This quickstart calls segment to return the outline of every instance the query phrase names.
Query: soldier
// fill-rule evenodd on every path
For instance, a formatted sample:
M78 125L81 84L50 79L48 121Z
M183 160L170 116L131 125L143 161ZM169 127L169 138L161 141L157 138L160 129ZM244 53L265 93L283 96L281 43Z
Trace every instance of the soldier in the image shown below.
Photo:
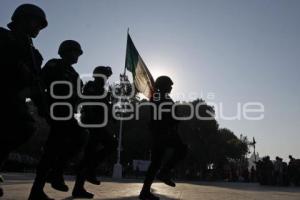
M299 186L300 184L300 159L296 159L290 155L289 154L289 159L290 159L288 167L288 173L290 181L290 183L294 184L295 186Z
M117 140L113 136L107 129L105 125L104 127L93 128L89 128L89 138L87 143L82 161L80 163L75 185L72 194L74 198L93 198L94 194L87 192L84 188L84 182L87 181L91 183L96 185L100 185L100 181L96 177L96 169L99 164L109 155L114 152L117 147ZM103 103L110 111L110 95L106 95L108 94L105 88L105 81L111 76L112 72L110 67L99 66L94 69L93 74L94 80L86 83L83 90L83 94L88 96L90 95L97 96L104 95L104 98L90 99L86 98L88 102ZM99 106L83 106L81 113L81 121L86 125L99 125L104 123L104 118L110 117L106 114L111 113L109 112L105 113L104 108ZM99 149L99 144L103 145L101 149Z
M269 156L265 156L263 159L261 167L261 180L260 184L263 185L270 185L274 184L273 173L274 175L274 166Z
M79 57L83 52L79 43L72 40L67 40L62 42L59 48L58 53L62 59L52 59L48 61L42 70L42 76L45 83L49 103L52 115L51 118L51 131L46 145L44 154L37 168L36 176L29 198L31 200L51 199L42 191L47 180L50 182L53 188L62 191L68 191L68 188L63 179L63 170L67 162L74 154L79 152L82 144L84 134L82 129L75 118L73 111L77 110L77 105L80 100L77 89L81 90L82 84L79 75L72 66L72 65L77 63ZM62 103L68 105L54 106L53 108L54 103ZM58 81L63 81L68 83L72 86L65 84L58 84ZM60 96L65 98L58 98L53 95Z
M44 11L40 8L31 4L22 4L14 12L11 18L11 22L7 25L8 29L4 28L0 28L0 48L1 72L3 75L1 78L1 88L2 96L1 101L2 105L2 116L1 125L2 129L7 131L1 131L0 140L0 167L10 152L26 142L31 137L35 130L34 125L34 121L28 110L25 100L29 98L33 101L38 108L39 115L46 116L45 102L43 98L43 90L41 86L40 77L41 64L43 59L41 55L33 45L32 38L36 38L41 30L45 28L48 24ZM0 196L4 195L2 190L0 187Z
M255 182L256 181L257 173L257 172L254 166L252 166L250 172L250 180L251 182Z
M151 155L151 163L146 174L143 187L139 196L140 200L157 200L160 198L153 195L150 191L151 186L154 180L155 176L160 180L171 187L175 187L176 185L171 179L171 171L177 163L185 157L187 152L187 147L182 141L177 131L178 121L173 118L171 113L171 109L174 104L173 100L170 98L169 94L172 89L173 81L169 77L165 76L161 76L156 79L155 84L155 92L151 100L157 107L158 113L160 112L159 106L163 106L160 109L169 110L169 112L163 112L161 118L158 117L153 119L150 125L153 141ZM164 154L168 148L172 148L174 150L172 155L168 161L161 168L162 160ZM157 174L158 170L160 172Z
M276 185L283 185L283 159L277 156L276 157L275 159L277 160L274 162L274 181Z

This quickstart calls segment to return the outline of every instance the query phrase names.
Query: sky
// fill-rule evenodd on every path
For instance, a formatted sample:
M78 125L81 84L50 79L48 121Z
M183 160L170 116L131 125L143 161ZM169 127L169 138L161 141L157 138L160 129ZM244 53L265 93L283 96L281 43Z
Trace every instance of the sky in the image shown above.
M128 27L131 36L139 52L153 76L166 75L170 76L174 82L172 96L175 100L186 101L201 98L221 108L224 116L235 116L238 111L238 106L251 102L260 102L264 107L264 119L255 121L242 118L233 120L218 119L220 126L231 129L237 135L243 134L250 138L255 137L257 144L256 149L261 156L270 155L272 159L277 155L286 159L291 154L300 158L300 121L300 37L300 1L296 0L164 0L147 1L143 0L95 0L85 1L73 0L31 1L1 0L0 7L0 26L5 27L8 22L15 8L22 3L33 3L43 8L46 13L49 24L33 42L43 55L45 63L49 59L58 57L57 52L59 44L65 39L74 39L81 43L84 52L75 68L81 74L91 73L94 67L101 65L108 65L112 67L114 74L109 82L117 81L124 68L127 31Z

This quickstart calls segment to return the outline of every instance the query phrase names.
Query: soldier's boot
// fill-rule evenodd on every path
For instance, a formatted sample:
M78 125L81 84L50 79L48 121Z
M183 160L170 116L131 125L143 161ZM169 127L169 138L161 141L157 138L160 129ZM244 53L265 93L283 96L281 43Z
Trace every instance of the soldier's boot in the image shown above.
M164 171L160 171L156 177L157 177L157 179L161 181L167 185L171 187L176 187L176 186L175 182L171 179L171 176L169 172Z
M54 200L54 199L47 196L44 192L45 191L31 191L30 195L29 196L28 200Z
M101 183L101 181L97 179L97 176L95 171L93 170L89 170L89 172L87 172L86 179L86 181L90 182L92 184L96 185L100 185Z
M73 192L72 193L72 197L75 198L81 198L92 199L94 196L94 194L88 192L83 188L74 188Z
M80 174L78 174L76 178L76 180L72 193L72 197L75 198L83 198L92 199L94 196L94 194L87 192L84 188L85 177Z
M149 192L142 191L139 196L139 199L142 200L160 200L160 198L154 195L150 192L148 191Z
M51 187L59 191L66 192L69 190L68 186L66 184L62 175L55 175L54 173L50 173L47 178L47 182L51 184Z
M101 181L97 179L97 177L96 176L92 176L92 174L90 177L90 175L86 177L86 180L92 184L96 185L100 185L101 183Z

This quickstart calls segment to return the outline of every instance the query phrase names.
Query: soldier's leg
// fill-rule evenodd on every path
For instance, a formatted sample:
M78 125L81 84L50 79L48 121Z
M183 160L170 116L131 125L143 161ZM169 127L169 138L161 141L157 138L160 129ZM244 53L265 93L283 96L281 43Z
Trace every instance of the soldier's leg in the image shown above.
M151 187L152 184L155 178L155 177L161 166L163 155L165 151L164 147L159 145L154 145L156 146L152 148L151 156L152 155L151 159L151 163L147 171L143 186L139 196L139 199L144 200L159 200L159 197L154 196L150 191Z
M172 148L173 150L171 157L165 162L158 175L157 174L157 178L166 184L172 187L174 187L176 186L175 182L171 180L171 170L174 169L174 168L178 162L184 159L187 153L187 146L184 144L179 136L175 134L171 136L167 138L166 137L165 144L166 146Z
M72 120L65 122L63 128L61 128L61 132L65 134L65 142L64 146L69 148L65 148L60 151L55 164L51 172L51 184L53 188L62 191L68 191L68 187L65 183L63 175L65 169L68 164L69 161L80 153L83 147L86 140L87 135L81 127L80 127L75 119L72 119Z
M59 189L67 188L67 186L64 181L63 177L63 173L65 168L70 160L74 157L78 155L83 149L85 145L88 135L86 131L78 125L78 122L74 119L71 120L66 122L65 121L64 130L65 134L66 132L66 137L67 141L65 145L65 146L69 147L64 149L64 151L60 152L54 171L53 172L55 178L56 176L56 182L52 182L52 186L55 186L53 187ZM87 198L91 198L92 196L88 194L79 193L81 194L79 195L73 195L77 197ZM81 176L77 176L77 180L75 185L82 182Z
M118 140L109 132L105 129L100 133L104 133L100 135L100 141L103 146L103 148L96 154L101 158L99 159L98 160L98 164L108 157L109 156L115 152L116 152L118 145Z
M57 164L53 166L47 176L47 182L49 182L54 189L64 192L67 192L69 188L68 187L65 183L63 175L63 171L64 167L62 167L62 166ZM60 158L59 156L56 160L56 163L61 163Z
M36 185L34 186L39 186L39 188L43 188L46 181L47 176L54 164L57 160L57 156L61 145L57 136L51 133L50 133L49 137L45 146L45 150L37 167L36 174L35 183Z
M87 145L85 147L84 156L81 162L81 167L79 168L86 168L87 170L87 174L91 172L91 176L95 170L100 163L117 149L117 140L108 132L104 129L94 128L93 129L89 129L89 137Z
M176 165L176 164L185 158L187 153L187 149L188 149L186 144L184 144L179 136L180 135L174 134L168 141L167 139L166 144L167 146L172 148L173 150L173 152L171 156L164 165L161 170L166 172L173 169Z
M81 162L81 169L84 170L84 176L86 176L89 171L94 168L97 164L96 164L98 160L100 158L97 154L99 150L98 151L101 142L100 139L101 139L100 135L102 134L99 129L90 129L89 132L89 137L88 142L85 148L84 156Z
M6 116L6 118L1 122L3 122L3 126L2 127L8 132L5 134L1 135L0 141L0 171L2 167L10 152L16 149L27 142L35 132L34 120L32 119L30 115L27 115L23 114L27 117L17 116ZM3 190L0 186L0 197L3 196ZM0 183L4 181L1 176L1 180ZM12 112L12 114L16 114L14 113Z
M3 130L6 130L5 131L2 135L1 133L0 142L0 169L4 162L7 158L10 152L17 149L19 147L27 142L33 135L36 129L35 126L34 121L30 115L25 113L24 116L6 116L2 123L3 123Z
M89 137L88 142L85 148L84 155L82 160L80 163L78 172L77 176L77 180L75 185L75 189L83 188L84 184L85 179L86 180L93 184L99 185L100 183L96 176L96 170L99 164L106 158L116 150L117 146L117 140L108 132L104 129L93 128L95 129L89 129ZM99 149L100 145L101 143L102 148Z
M161 166L162 162L163 155L165 151L163 144L157 144L159 143L155 144L154 145L151 152L151 163L147 171L143 186L141 193L142 198L144 195L150 194L150 189L155 177Z
M90 129L89 132L86 145L85 145L83 157L79 164L77 171L76 179L72 194L73 197L78 198L93 198L93 194L86 191L84 187L84 184L87 178L88 170L89 166L94 159L97 159L96 154L97 150L96 150L100 142L98 136L97 138L94 132L94 129ZM93 182L93 184L100 184L100 181L99 183Z
M92 150L94 150L94 153L91 153L90 159L88 162L88 169L91 174L90 173L91 176L95 175L95 171L99 164L102 162L117 149L118 143L117 139L109 132L105 129L95 129L91 134L91 140L98 141L99 141ZM99 143L101 143L102 148L100 150L99 147Z
M37 167L35 179L30 193L29 200L48 199L49 199L43 190L44 186L45 186L49 171L53 168L57 160L57 156L64 147L64 138L61 138L59 132L60 126L54 123L55 124L51 124L51 131L48 137L48 139L45 146L45 150L43 155Z

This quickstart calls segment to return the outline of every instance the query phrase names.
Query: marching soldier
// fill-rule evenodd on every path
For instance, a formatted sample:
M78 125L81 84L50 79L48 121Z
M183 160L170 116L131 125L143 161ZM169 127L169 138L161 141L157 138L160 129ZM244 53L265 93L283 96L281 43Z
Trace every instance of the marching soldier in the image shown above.
M80 101L78 94L78 90L81 91L82 85L79 75L71 65L78 63L78 59L83 52L79 43L73 40L67 40L62 42L59 48L58 53L62 59L52 59L48 61L42 70L42 76L45 83L50 109L52 114L50 123L51 129L49 137L46 145L44 154L37 169L36 176L29 198L31 200L36 200L51 199L44 193L43 189L46 181L50 181L52 188L62 191L68 191L68 188L63 179L63 170L68 161L74 154L79 152L84 140L84 129L81 128L74 116L73 111L77 110L77 105Z
M153 96L151 100L157 107L158 113L161 105L161 109L169 110L169 112L163 112L161 118L157 117L152 119L150 126L152 134L153 141L151 155L151 163L146 174L143 187L139 196L140 200L159 200L159 197L154 196L150 191L151 186L155 178L156 177L163 182L171 187L175 187L176 185L171 179L171 171L179 161L183 159L186 155L187 151L187 147L182 141L177 131L178 121L173 118L171 112L172 106L175 104L169 95L172 89L173 81L167 76L161 76L156 79L155 84L155 91ZM162 159L167 148L172 148L174 151L172 155L168 161L162 167Z
M93 128L89 128L89 137L88 142L86 146L83 158L79 166L79 169L76 180L72 195L76 198L93 198L94 194L87 192L84 188L84 182L87 181L91 183L96 185L100 185L100 181L96 178L96 169L99 164L109 155L117 148L117 140L113 136L107 129L105 124L104 127ZM107 79L111 76L112 72L110 67L98 66L93 70L94 80L86 83L83 90L83 94L87 96L88 102L101 103L109 109L106 110L110 110L109 96L105 88L105 84ZM81 120L83 124L90 125L98 125L105 123L105 118L105 116L108 120L108 113L110 112L105 112L104 108L100 106L83 106L81 113ZM103 98L92 99L88 99L88 95L99 96L103 95ZM100 144L103 146L99 151Z
M14 12L11 18L11 22L7 25L8 29L4 28L0 28L0 58L2 74L1 83L1 91L3 96L1 100L3 106L2 111L3 119L1 120L2 124L2 129L0 137L0 167L10 152L26 142L33 134L35 130L34 121L28 110L26 103L26 98L30 98L38 108L38 111L41 116L46 116L46 109L45 100L43 97L43 91L42 84L40 80L40 76L41 66L43 58L39 52L33 45L32 38L36 38L41 30L47 27L48 23L44 11L40 8L32 4L22 4ZM2 190L0 187L0 196L4 195Z

